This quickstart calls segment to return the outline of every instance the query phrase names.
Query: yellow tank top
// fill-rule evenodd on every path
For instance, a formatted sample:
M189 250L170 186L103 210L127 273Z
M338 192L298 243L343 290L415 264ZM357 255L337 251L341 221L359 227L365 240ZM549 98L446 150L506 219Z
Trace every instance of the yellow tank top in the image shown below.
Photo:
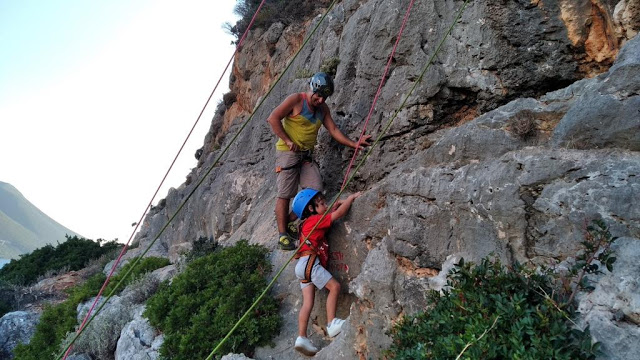
M316 143L318 132L323 123L324 115L322 110L317 108L315 112L310 110L307 100L307 95L303 92L303 102L302 111L297 115L285 117L282 122L284 130L291 140L300 147L301 150L312 150ZM288 151L289 149L285 142L280 138L276 144L276 149L282 151Z

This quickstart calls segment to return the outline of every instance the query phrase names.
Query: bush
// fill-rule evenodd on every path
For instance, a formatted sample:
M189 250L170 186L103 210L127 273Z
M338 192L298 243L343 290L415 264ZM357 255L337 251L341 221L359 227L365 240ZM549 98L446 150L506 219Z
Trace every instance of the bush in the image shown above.
M535 114L532 110L525 109L520 112L509 119L507 123L507 128L509 132L522 139L526 139L534 132L536 128L536 123Z
M94 259L99 258L105 254L110 253L118 249L122 246L114 241L109 241L101 244L102 240L94 241L74 236L72 237L66 236L66 241L58 244L55 248L51 245L47 245L28 254L21 255L19 259L15 259L0 269L0 279L4 280L13 284L25 286L36 282L38 278L50 272L54 272L66 269L74 271L84 268L87 263Z
M0 280L0 317L4 316L7 313L13 311L16 304L17 286L9 284L6 281Z
M338 57L330 57L332 58L324 59L320 67L320 72L324 72L333 78L334 77L335 77L340 60Z
M445 291L442 296L433 290L428 296L434 308L416 315L403 318L392 330L393 343L388 352L389 357L395 359L455 359L459 356L464 359L594 359L598 345L593 345L587 328L584 332L574 328L566 313L558 308L555 302L546 295L551 293L551 278L545 274L537 274L518 265L510 270L502 267L499 261L484 260L477 266L460 262L449 276L450 291Z
M126 300L132 304L142 304L154 294L157 292L160 282L156 276L153 276L149 273L148 273L131 282L128 287L127 285L126 291L127 292L123 291L122 295Z
M319 71L325 73L333 78L336 74L338 65L339 65L340 61L338 57L332 57L323 60L320 66ZM316 73L311 70L306 68L298 68L295 72L294 77L297 79L306 79L310 78Z
M77 323L77 305L82 301L96 295L105 279L104 274L100 273L89 279L83 284L70 289L70 295L68 299L59 304L46 306L43 312L34 334L29 343L30 344L21 344L16 347L14 351L15 360L35 360L55 358L58 355L60 342L68 332L73 331Z
M310 78L315 74L309 69L304 68L300 68L296 70L294 76L297 79L306 79Z
M263 246L249 245L244 239L235 246L222 249L203 257L193 260L181 274L175 277L169 286L165 281L158 291L147 303L145 315L153 326L160 329L164 334L164 342L160 350L161 356L167 359L191 359L206 358L214 348L226 335L267 285L265 277L270 271L271 265L266 257L267 251ZM241 352L251 356L255 347L269 344L274 336L279 332L281 320L278 315L278 305L272 297L266 296L256 308L253 314L244 321L222 347L221 353Z
M186 261L190 262L196 259L210 254L215 251L218 247L218 243L212 238L204 237L206 236L202 236L193 242L193 246L190 252L186 256Z
M122 279L133 266L131 272L127 277L123 283L118 289L117 293L121 292L124 288L138 280L146 274L163 267L170 265L170 261L166 258L154 257L147 257L142 259L133 267L134 264L137 258L133 258L119 270L117 274L113 276L102 294L108 295Z
M329 1L325 0L313 1L270 0L269 0L267 0L260 11L254 22L252 28L267 28L274 23L281 22L286 25L303 22L319 8L328 6ZM234 11L240 18L234 26L227 25L229 32L239 40L249 24L262 0L242 0L238 2Z
M114 297L102 310L77 339L73 345L72 354L89 354L92 359L109 360L114 359L114 355L121 332L125 325L133 319L133 305L122 297L116 298ZM73 331L67 333L58 348L58 353L65 351L68 346L75 337L77 332ZM81 315L86 315L86 309Z
M29 344L22 344L16 347L14 353L16 360L30 360L54 358L60 353L60 344L69 332L74 332L77 325L77 305L97 295L107 277L102 273L98 273L82 284L68 290L69 297L62 303L45 307L35 332ZM168 259L149 257L140 261L118 291L122 291L126 285L135 281L142 274L164 266L168 263ZM133 260L123 267L118 275L113 277L104 292L106 296L120 280L132 265Z

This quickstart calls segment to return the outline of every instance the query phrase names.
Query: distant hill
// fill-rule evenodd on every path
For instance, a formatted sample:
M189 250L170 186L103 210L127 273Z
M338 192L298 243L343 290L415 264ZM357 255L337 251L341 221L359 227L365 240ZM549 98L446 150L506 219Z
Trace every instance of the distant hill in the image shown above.
M16 258L21 254L30 252L47 244L55 244L65 240L65 235L80 236L52 219L27 200L17 189L10 184L0 181L0 258Z

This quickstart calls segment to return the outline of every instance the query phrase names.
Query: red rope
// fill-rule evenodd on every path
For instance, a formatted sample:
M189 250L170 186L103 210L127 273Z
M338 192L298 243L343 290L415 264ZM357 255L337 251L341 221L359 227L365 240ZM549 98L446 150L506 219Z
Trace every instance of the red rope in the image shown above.
M266 0L262 0L241 38L238 42L234 52L230 58L224 70L208 98L194 124L176 155L151 199L143 212L134 229L129 239L121 251L112 268L95 299L90 309L87 313L77 332L81 331L85 325L99 300L100 297L110 280L122 257L125 253L134 235L144 218L149 208L151 207L154 200L163 184L189 139L218 87L224 75L227 71L232 61L242 45L259 12ZM62 360L66 360L72 348L72 344L66 351Z
M359 150L359 147L366 130L367 125L373 113L376 103L381 92L382 87L384 83L391 63L397 47L401 37L415 0L411 0L406 12L400 29L398 33L397 38L390 55L383 74L371 107L368 114L363 128L358 141L356 148L348 166L346 172L343 182L341 186L341 190L343 190L348 178L349 174Z

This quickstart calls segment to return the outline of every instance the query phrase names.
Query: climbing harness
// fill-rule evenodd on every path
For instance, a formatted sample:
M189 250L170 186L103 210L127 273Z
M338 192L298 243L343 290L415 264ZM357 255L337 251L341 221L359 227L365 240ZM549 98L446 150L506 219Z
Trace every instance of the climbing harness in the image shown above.
M303 151L298 151L294 152L298 155L298 160L295 164L288 166L284 167L276 166L276 171L274 172L279 173L283 171L299 168L305 163L313 163L312 150L305 150Z
M309 255L308 256L307 263L305 267L304 275L304 279L300 281L304 284L312 282L311 281L311 276L313 268L315 265L315 261L318 255L314 252L313 251L309 251L302 254L297 257L298 258Z

